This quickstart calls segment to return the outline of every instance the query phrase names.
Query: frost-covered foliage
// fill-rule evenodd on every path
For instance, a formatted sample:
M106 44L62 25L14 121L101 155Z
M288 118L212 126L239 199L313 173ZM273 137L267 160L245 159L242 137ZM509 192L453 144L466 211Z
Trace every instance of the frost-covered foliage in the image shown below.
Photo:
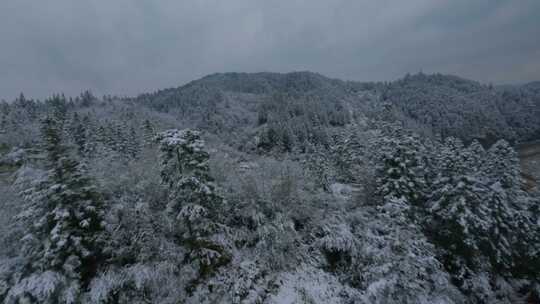
M390 150L382 155L382 164L380 169L382 172L380 180L380 195L387 201L400 200L404 200L411 204L417 204L423 200L426 195L427 186L426 185L426 164L424 158L426 153L422 149L423 147L419 140L410 136L406 136L402 138L388 140L390 141L384 145Z
M90 292L86 295L85 302L90 303L178 303L178 299L183 299L187 297L185 291L182 287L186 285L186 279L190 277L187 272L179 276L180 267L176 264L165 261L145 264L136 264L119 269L113 268L109 269L93 280L90 287Z
M466 294L480 301L486 297L495 297L496 284L505 278L530 278L530 271L523 271L523 261L529 261L530 269L536 268L534 239L539 235L529 208L531 200L520 188L519 166L512 148L504 140L495 144L486 152L476 141L466 148L459 140L450 138L441 143L415 141L415 145L404 149L391 149L382 153L384 162L379 173L380 178L379 191L382 201L377 207L382 214L393 218L393 223L416 222L427 237L426 241L435 245L431 251L431 256L436 258L451 276L452 282ZM488 288L483 296L476 295L474 290L481 277L488 277ZM397 136L392 140L397 141L398 146L411 141L407 137ZM518 291L515 289L505 297L512 297ZM392 142L382 144L391 147L397 145Z
M8 302L26 298L40 302L54 302L57 296L70 303L77 302L82 288L87 284L95 273L102 257L102 247L104 243L103 210L103 200L85 173L84 168L76 161L69 157L66 146L62 142L60 122L52 118L46 118L43 123L44 146L48 162L48 172L40 179L32 182L29 188L23 192L25 204L17 218L23 228L24 235L21 239L21 254L24 260L24 266L20 272L12 275L13 285L5 298Z
M306 72L286 74L214 74L176 89L164 90L134 98L95 97L88 91L72 99L59 94L42 102L21 96L11 103L0 103L0 270L0 302L11 303L455 303L538 303L540 263L540 202L537 195L523 191L519 159L513 142L538 136L538 88L534 85L495 88L454 77L418 74L392 83L365 83L345 82Z
M300 265L297 271L283 274L277 278L280 283L276 292L267 299L266 303L273 304L314 303L362 303L363 298L359 291L341 283L336 277L319 269L311 267L308 265Z
M437 259L434 246L428 242L416 225L405 219L395 219L387 215L371 210L364 214L360 212L354 215L354 221L360 227L355 227L355 232L360 241L357 260L351 280L361 290L365 290L363 297L365 303L461 303L463 299L459 292L450 282L450 277L444 270L443 266Z
M426 221L423 225L428 236L440 250L440 259L453 277L455 283L467 294L471 294L479 300L494 297L496 286L505 280L500 277L530 278L532 273L538 271L535 240L538 236L538 229L534 223L534 216L530 210L531 198L521 190L519 165L513 149L504 141L497 142L486 152L475 142L465 148L459 141L454 139L446 142L439 150L439 154L433 162L439 173L431 185L433 189L426 205ZM477 284L482 280L486 282L483 288L485 294L481 296L475 290L479 288ZM502 297L512 297L512 292ZM524 262L529 264L524 268Z
M438 157L440 172L434 183L434 189L427 204L428 220L426 227L435 242L446 248L451 259L458 257L466 267L481 268L488 264L491 270L510 271L524 258L521 245L530 241L529 237L537 234L533 219L529 209L530 199L520 188L520 170L514 150L504 141L497 142L486 153L475 142L465 149L454 141L448 141L441 150L441 156ZM488 259L485 261L474 261L480 257Z
M430 215L429 224L426 224L433 233L437 243L444 245L450 243L449 250L452 256L461 256L466 260L466 264L472 267L477 264L474 260L481 254L490 256L494 265L507 268L511 266L511 251L513 247L513 234L519 227L515 221L519 221L519 214L509 207L504 191L495 185L491 188L479 180L465 176L460 179L446 181L445 185L433 193L432 201L428 211Z
M437 74L431 75L421 73L414 75L408 75L402 79L389 84L380 88L382 100L388 102L396 109L398 114L393 116L411 125L418 130L430 129L432 133L439 134L444 137L455 137L470 141L477 138L488 144L494 143L498 139L503 138L510 141L519 140L528 140L537 138L540 130L539 108L540 100L537 93L525 87L495 88L472 81L457 77Z
M169 197L166 211L170 214L172 224L179 240L189 250L188 257L198 264L201 276L206 276L216 268L226 263L231 259L227 250L228 245L224 235L227 231L225 227L218 222L218 213L222 208L223 200L216 192L212 179L209 174L208 160L209 156L204 147L204 142L200 137L200 132L187 129L182 131L174 130L169 130L156 135L156 140L160 143L161 159L161 177L168 189Z

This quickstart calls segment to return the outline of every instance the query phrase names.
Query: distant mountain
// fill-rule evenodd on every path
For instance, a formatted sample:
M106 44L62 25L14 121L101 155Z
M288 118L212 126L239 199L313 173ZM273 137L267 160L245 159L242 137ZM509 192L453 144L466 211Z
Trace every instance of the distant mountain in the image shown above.
M312 111L314 116L326 116L328 112L343 111L340 123L323 122L329 119L322 117L321 125L337 125L350 123L357 119L375 119L380 117L382 112L387 111L383 116L387 119L398 121L424 134L444 137L453 136L468 141L476 139L488 144L499 138L504 138L512 142L523 141L540 137L540 82L534 82L521 86L495 87L455 76L438 74L428 75L422 73L407 76L397 81L386 83L371 83L349 82L329 78L312 72L295 72L286 74L274 73L233 73L213 74L179 87L138 96L135 100L160 111L180 113L185 119L198 122L200 127L212 130L229 130L241 127L261 125L261 111L272 108L272 104L285 104L274 110L282 112L284 108L298 107ZM282 120L282 124L306 113L287 115L273 113L274 118ZM313 120L309 124L318 124Z
M434 75L417 74L412 76L408 76L385 87L381 95L382 100L391 102L409 118L426 128L444 137L453 136L466 140L477 139L489 143L499 138L504 138L511 141L522 141L538 137L540 133L540 95L526 86L497 88L454 76L436 74Z
M162 90L149 94L144 94L137 97L137 100L143 100L151 103L152 107L167 109L172 108L181 107L185 104L198 104L206 98L210 99L215 98L216 93L232 92L243 94L265 95L277 93L297 96L311 92L317 91L321 91L337 87L344 86L344 82L339 80L331 79L316 73L308 72L295 72L284 74L263 72L265 73L221 73L209 75L180 87Z
M291 143L301 141L324 142L325 127L342 126L350 122L355 113L363 112L356 108L366 104L350 83L325 77L319 74L308 72L295 72L286 74L270 73L230 73L210 75L177 88L168 89L149 94L139 95L134 101L155 109L176 114L183 120L202 129L216 133L233 133L237 131L250 138L256 132L260 141L258 145L271 148L275 145L287 146Z

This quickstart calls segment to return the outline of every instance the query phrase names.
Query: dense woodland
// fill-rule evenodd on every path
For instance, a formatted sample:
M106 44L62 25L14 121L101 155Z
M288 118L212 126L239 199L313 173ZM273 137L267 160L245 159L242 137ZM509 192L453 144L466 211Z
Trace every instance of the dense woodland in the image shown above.
M535 191L524 192L515 144L540 138L540 82L519 86L486 85L454 76L417 74L389 83L363 83L342 81L307 72L283 74L263 73L252 74L232 73L211 75L178 88L162 90L132 98L96 97L87 91L74 98L59 94L42 101L28 99L22 94L16 100L0 103L0 300L6 303L493 303L540 303L540 195Z

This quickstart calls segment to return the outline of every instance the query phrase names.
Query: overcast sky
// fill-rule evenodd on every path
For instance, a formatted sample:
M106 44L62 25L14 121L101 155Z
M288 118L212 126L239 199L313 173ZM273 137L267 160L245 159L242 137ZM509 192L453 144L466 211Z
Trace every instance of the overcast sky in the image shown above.
M25 0L0 0L0 98L11 100L22 91L28 96L42 98L56 92L74 95L88 88L98 94L133 95L162 88L177 86L210 73L234 71L242 72L311 70L329 76L352 80L394 80L409 72L437 72L455 74L484 82L503 83L518 83L540 79L540 0L372 0L214 0L53 0L47 1Z

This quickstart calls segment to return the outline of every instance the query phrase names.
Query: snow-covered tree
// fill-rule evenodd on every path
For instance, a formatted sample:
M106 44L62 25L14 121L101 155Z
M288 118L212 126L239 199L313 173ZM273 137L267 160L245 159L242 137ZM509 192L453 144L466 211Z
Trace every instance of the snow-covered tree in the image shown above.
M14 276L16 278L7 296L7 302L25 298L42 303L58 303L56 302L77 303L81 293L95 274L103 258L102 253L104 239L103 214L103 200L86 174L84 168L69 155L68 147L64 144L61 134L60 124L54 119L49 117L43 121L43 134L49 170L42 180L34 182L34 186L24 192L26 204L18 218L26 233L21 241L22 247L21 254L25 265L22 271Z
M213 181L209 174L209 167L208 163L209 155L205 150L205 145L198 131L187 129L185 130L169 130L156 134L156 140L160 143L161 161L161 175L163 183L167 186L169 194L167 210L181 243L189 248L191 258L197 262L201 275L207 275L212 269L229 261L230 257L219 231L224 229L218 220L218 212L222 208L223 198L217 194Z
M484 167L484 163L486 160L486 152L483 146L476 140L474 140L461 152L465 154L464 159L464 165L468 172L472 173L481 171Z
M431 200L431 204L428 208L429 215L429 223L425 225L428 232L436 244L448 250L449 257L458 257L465 260L465 266L473 268L480 263L476 261L480 256L480 243L489 239L489 234L490 228L493 224L491 219L490 206L487 201L489 194L489 189L482 181L470 177L464 176L460 178L450 179L444 179L444 185L441 181L441 187L434 192Z
M464 152L465 148L463 142L459 139L450 137L445 139L443 143L436 152L435 161L435 165L437 169L439 177L448 177L456 175L462 175L469 171L464 161Z
M151 147L153 146L155 142L153 139L155 135L155 128L151 121L147 119L143 121L142 132L142 136L143 146L147 147Z
M332 181L332 169L329 163L328 156L322 151L315 146L308 144L309 148L308 147L309 154L307 154L306 165L307 168L315 178L316 186L322 188L324 191L329 192Z
M126 153L128 158L132 159L136 159L139 155L140 149L140 144L138 139L138 135L134 127L130 127L129 130L128 134L126 134L127 138Z
M86 152L87 143L86 142L87 140L86 135L87 137L86 127L81 120L76 111L73 115L68 127L68 134L75 145L80 156L84 156Z
M100 148L100 144L98 136L98 130L95 119L89 115L84 115L82 120L82 124L86 132L85 136L84 147L84 155L89 158L96 157Z
M496 297L495 292L498 283L504 276L530 277L529 269L536 268L534 260L536 249L532 245L537 234L530 210L531 203L529 196L519 189L519 168L513 150L504 142L498 142L487 153L479 143L474 141L466 148L459 140L449 138L432 152L435 175L431 184L433 190L426 203L424 210L426 217L422 224L423 230L431 241L437 246L439 258L460 289L471 297L484 300Z
M506 140L500 140L490 147L487 153L487 158L484 167L487 172L489 178L494 182L499 182L506 189L512 192L515 192L519 190L521 186L521 181L519 160L515 151Z
M427 172L424 147L417 138L410 136L405 136L401 138L389 138L386 143L386 150L382 156L382 164L379 170L379 176L378 183L379 187L378 191L385 204L391 202L403 202L406 204L421 205L425 199L427 188L426 176Z

